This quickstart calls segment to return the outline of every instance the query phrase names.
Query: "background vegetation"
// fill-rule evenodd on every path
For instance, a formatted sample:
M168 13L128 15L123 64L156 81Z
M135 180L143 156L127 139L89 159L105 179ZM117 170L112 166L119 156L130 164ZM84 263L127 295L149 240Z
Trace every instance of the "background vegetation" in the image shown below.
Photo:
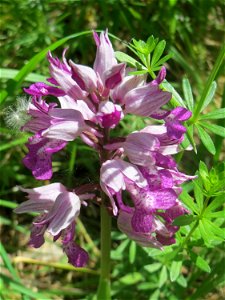
M222 72L225 63L220 64L214 75L217 85L208 80L211 75L224 38L224 19L225 7L223 0L147 0L137 1L115 0L102 1L20 0L1 0L1 58L2 62L1 77L1 113L4 118L5 108L15 103L17 96L25 94L22 89L32 82L45 80L48 75L48 64L45 58L46 47L50 47L59 58L64 47L69 46L67 56L79 63L92 65L95 55L95 46L90 34L78 37L70 35L87 30L108 28L109 32L127 42L131 42L132 38L146 40L151 35L167 42L165 53L173 53L173 57L167 62L168 75L167 79L184 99L190 104L191 93L189 82L192 88L194 105L204 99L205 107L204 114L212 113L225 104L224 76ZM185 221L177 237L176 256L171 256L174 248L168 246L163 253L157 250L141 248L117 231L116 222L113 227L112 274L112 283L113 299L172 299L223 299L224 285L223 279L224 265L222 224L224 214L222 210L224 169L220 163L224 158L221 129L224 121L224 110L220 114L210 118L215 123L206 125L197 124L194 136L197 152L186 152L181 161L180 170L193 175L198 169L199 179L195 184L191 183L185 186L182 199L192 213L193 220ZM94 205L82 211L78 226L78 240L90 253L90 263L87 269L77 270L67 264L66 260L58 244L47 240L45 246L37 250L27 248L27 244L32 216L16 216L12 210L25 199L16 186L33 187L43 184L34 180L29 171L20 163L26 152L25 144L28 135L13 131L5 125L2 117L0 150L1 184L0 192L1 202L1 280L0 299L92 299L97 289L99 262L99 209ZM78 140L70 144L64 152L54 155L54 181L59 181L69 186L95 181L98 166L96 154ZM195 224L199 225L203 214L206 210L214 225L205 230L204 226L194 232L187 243L183 241ZM131 118L122 123L120 130L126 133L143 126L143 120ZM115 49L132 55L125 43L111 38ZM189 206L192 201L195 197L194 205Z

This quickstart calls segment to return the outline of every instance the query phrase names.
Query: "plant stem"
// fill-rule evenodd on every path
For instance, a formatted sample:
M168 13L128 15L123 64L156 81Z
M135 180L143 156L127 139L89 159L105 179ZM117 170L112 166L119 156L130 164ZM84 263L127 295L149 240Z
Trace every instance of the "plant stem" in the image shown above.
M111 238L111 216L109 215L107 210L104 204L104 201L102 201L101 209L101 260L100 279L97 294L97 300L109 300L111 299L110 292L110 260ZM102 200L106 197L105 196L102 192Z
M101 190L101 249L100 276L98 288L97 293L97 300L111 300L110 283L110 261L111 239L111 225L112 219L107 210L107 205L109 200L105 193ZM101 166L109 157L109 152L103 148L100 152L100 162ZM105 128L103 132L104 136L104 144L107 144L109 139L109 130Z

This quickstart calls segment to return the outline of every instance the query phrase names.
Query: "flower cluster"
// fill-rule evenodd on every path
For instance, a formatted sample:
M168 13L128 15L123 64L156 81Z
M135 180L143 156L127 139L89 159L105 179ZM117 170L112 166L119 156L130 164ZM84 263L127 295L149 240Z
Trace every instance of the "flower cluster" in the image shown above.
M160 85L166 75L166 70L163 66L155 80L146 83L146 77L130 75L126 64L117 62L107 31L100 34L94 33L94 38L97 48L96 57L92 68L77 64L70 60L65 59L65 50L61 61L49 52L48 57L51 77L47 79L50 84L40 82L33 84L24 91L33 97L27 111L29 118L21 129L34 133L27 143L28 153L23 161L26 167L31 170L34 177L40 180L50 179L52 175L51 156L65 147L68 142L80 137L85 143L99 152L101 165L100 174L100 188L108 195L112 213L117 219L119 229L140 245L160 248L164 245L175 244L174 235L178 228L172 225L174 219L187 212L178 199L181 189L180 184L192 178L178 171L176 163L171 156L179 151L179 145L182 141L186 129L181 123L191 117L191 113L184 108L178 107L170 111L161 109L171 98L171 93L161 90ZM74 242L76 218L79 214L81 204L85 204L87 199L91 199L95 196L87 190L83 193L67 190L61 183L54 183L34 189L21 189L28 194L29 200L20 205L16 210L17 213L34 211L42 213L34 220L31 232L30 244L38 249L44 242L44 232L48 231L56 240L61 237L63 248L73 266L84 266L88 259L88 254ZM163 120L163 125L150 125L139 131L133 132L127 136L111 139L109 132L128 114ZM57 98L57 102L46 103L49 95ZM130 199L126 200L122 194L126 189Z

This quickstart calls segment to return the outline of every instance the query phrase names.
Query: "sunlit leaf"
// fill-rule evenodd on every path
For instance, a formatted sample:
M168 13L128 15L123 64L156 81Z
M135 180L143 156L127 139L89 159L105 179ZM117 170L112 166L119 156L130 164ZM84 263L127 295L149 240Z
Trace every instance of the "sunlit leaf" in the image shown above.
M141 66L141 64L136 60L130 56L122 52L118 51L116 51L115 54L117 59L121 62L125 62L134 67Z
M129 261L132 265L134 263L136 255L136 243L133 241L131 241L129 249Z
M208 91L207 96L206 96L202 106L201 111L203 111L209 104L213 99L217 86L216 82L214 81L213 81Z
M161 86L167 91L172 93L173 100L172 98L171 102L174 102L175 106L179 106L186 107L184 102L180 95L178 93L174 88L168 81L164 80L162 84L161 82Z
M179 197L182 201L187 207L187 208L192 210L192 212L199 213L199 209L195 203L194 204L194 199L185 191L183 190L180 196Z
M215 155L216 151L216 149L212 140L210 136L201 126L197 125L196 126L197 130L198 128L199 136L202 142L206 148L211 154Z
M201 121L199 121L199 124L202 124L200 125L206 128L215 134L225 138L225 128L221 126L214 124L208 123Z
M182 84L184 93L184 97L186 101L188 109L193 112L194 102L191 86L189 80L187 78L183 78Z
M166 266L163 266L163 267L160 273L159 280L159 287L162 287L165 283L167 281L168 275Z
M201 189L203 188L200 186L199 185L199 181L197 180L193 182L194 186L194 191L195 199L200 210L201 211L203 207L203 203L204 199L203 194Z
M134 273L128 273L128 274L124 276L119 279L120 282L126 285L132 285L137 283L141 281L143 278L141 274L137 272L132 272Z
M173 261L170 269L170 279L172 282L176 281L180 273L181 268L182 264L182 261Z
M146 265L145 264L144 269L150 273L152 273L160 269L162 265L161 263L154 263L152 264Z
M206 260L205 261L202 257L198 256L196 260L196 266L197 266L204 271L210 273L211 271L211 269Z
M151 66L153 66L157 63L164 51L166 45L166 41L165 40L161 40L156 46L154 50L153 55L151 61Z
M222 109L217 109L210 112L206 114L202 115L200 115L199 120L210 119L225 119L225 108L220 108Z

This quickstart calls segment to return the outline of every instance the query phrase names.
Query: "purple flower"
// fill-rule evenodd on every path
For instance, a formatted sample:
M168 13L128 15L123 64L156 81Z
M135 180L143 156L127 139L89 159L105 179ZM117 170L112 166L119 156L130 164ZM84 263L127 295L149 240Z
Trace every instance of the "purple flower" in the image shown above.
M65 92L64 92L58 88L53 86L50 86L42 82L37 82L39 83L32 84L29 88L25 88L24 91L29 94L35 96L43 96L52 95L56 97L63 96L65 95Z
M117 63L112 45L108 37L108 33L106 29L106 31L101 33L99 37L95 31L93 34L94 39L97 47L97 51L95 60L94 65L94 70L100 77L103 82L104 78L103 74L114 66L118 64Z
M81 248L73 242L75 231L75 220L78 216L80 212L80 208L82 203L80 198L73 192L69 192L61 183L55 183L32 189L21 189L28 194L28 200L24 202L14 210L17 213L37 212L42 214L35 218L32 226L29 244L38 249L44 242L44 236L45 230L53 236L54 241L58 239L61 235L62 238L63 248L68 257L70 263L77 267L82 267L88 262L88 255L85 250Z
M178 171L176 163L172 156L180 151L179 146L183 139L186 130L182 123L191 117L191 112L180 106L168 112L160 108L171 100L171 93L161 90L160 85L166 77L166 70L163 66L155 79L147 83L146 76L128 76L130 69L123 63L118 63L106 30L99 35L95 31L93 35L97 50L93 68L74 63L71 59L67 62L64 49L61 61L49 52L48 58L51 77L47 79L50 84L40 83L33 84L24 91L33 96L27 112L29 118L21 129L34 133L26 145L29 151L23 160L26 167L31 170L33 175L37 179L44 180L52 178L52 154L61 150L71 141L75 140L78 136L88 145L98 151L101 163L100 174L100 187L110 199L111 207L114 215L117 219L119 229L132 239L142 246L160 248L175 243L175 234L178 228L172 225L174 218L187 212L178 199L182 189L179 184L194 178ZM84 266L88 259L88 253L74 242L76 219L79 214L82 201L92 196L84 194L78 195L57 183L35 189L23 190L28 193L29 200L20 205L16 210L17 213L35 211L41 213L33 222L29 244L38 249L44 242L44 232L48 232L53 236L53 240L62 239L62 247L68 257L68 261L75 266L80 267ZM163 125L149 125L139 131L132 132L125 137L111 138L109 132L117 126L127 113L162 120ZM48 96L56 97L55 102L49 102Z
M190 111L185 108L181 107L176 107L176 108L170 111L165 111L161 110L155 111L156 112L150 116L156 119L164 119L167 130L168 136L172 139L182 140L183 139L183 135L186 131L186 128L180 123L187 120L193 115Z
M24 157L23 162L26 167L32 171L33 176L37 179L42 180L46 180L51 178L52 176L52 165L51 158L52 154L59 151L65 147L67 143L65 141L53 139L43 138L38 134L36 134L36 135L30 138L28 143L26 145L29 151L29 153Z
M102 101L99 106L99 110L96 116L96 118L102 128L114 128L119 122L123 117L123 115L122 108L118 105L116 105L111 102L107 101Z

